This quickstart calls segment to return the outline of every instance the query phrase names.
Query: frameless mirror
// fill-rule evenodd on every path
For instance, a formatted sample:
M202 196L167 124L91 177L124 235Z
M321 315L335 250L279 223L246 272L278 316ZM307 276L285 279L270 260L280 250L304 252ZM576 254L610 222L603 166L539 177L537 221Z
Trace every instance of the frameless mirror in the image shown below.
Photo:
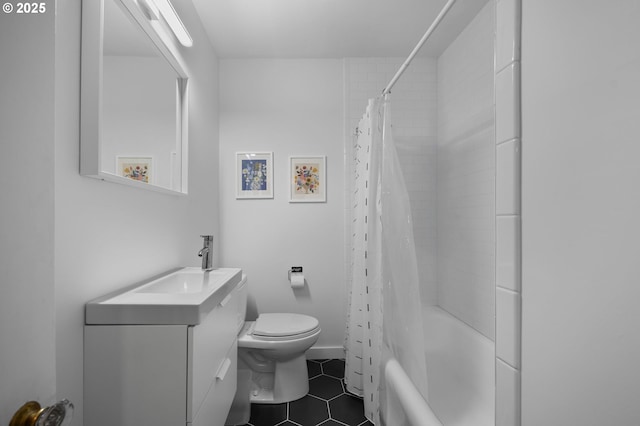
M81 155L80 173L84 175L134 186L166 192L187 193L188 159L187 130L187 76L176 47L161 21L151 19L135 0L85 0L83 4Z

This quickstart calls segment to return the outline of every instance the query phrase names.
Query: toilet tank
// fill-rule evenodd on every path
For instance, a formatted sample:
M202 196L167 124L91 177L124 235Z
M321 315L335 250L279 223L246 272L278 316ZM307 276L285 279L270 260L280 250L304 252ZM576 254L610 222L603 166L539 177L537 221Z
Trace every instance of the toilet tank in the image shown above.
M248 295L247 281L247 277L243 274L242 278L240 282L233 291L234 295L233 299L236 300L238 308L237 309L237 333L240 333L244 325L246 316Z

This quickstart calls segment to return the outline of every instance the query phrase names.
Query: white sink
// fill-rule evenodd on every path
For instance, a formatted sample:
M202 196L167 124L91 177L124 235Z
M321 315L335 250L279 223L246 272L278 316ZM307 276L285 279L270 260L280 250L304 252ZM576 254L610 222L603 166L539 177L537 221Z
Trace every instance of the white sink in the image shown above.
M241 279L243 270L236 268L221 268L210 271L204 271L199 268L188 267L173 270L147 281L129 287L94 300L87 303L85 311L85 324L179 324L196 325L212 309L225 298Z
M133 290L134 293L173 294L187 294L204 293L208 292L225 281L230 272L229 269L223 269L208 271L203 271L197 268L183 268L163 277L141 286Z

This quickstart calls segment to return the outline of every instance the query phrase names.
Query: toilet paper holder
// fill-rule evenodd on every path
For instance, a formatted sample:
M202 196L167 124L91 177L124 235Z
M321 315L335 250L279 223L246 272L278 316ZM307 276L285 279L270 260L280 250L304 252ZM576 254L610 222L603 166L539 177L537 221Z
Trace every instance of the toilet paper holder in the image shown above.
M303 271L303 267L299 266L293 266L288 272L288 280L291 281L291 274L294 273L302 273Z

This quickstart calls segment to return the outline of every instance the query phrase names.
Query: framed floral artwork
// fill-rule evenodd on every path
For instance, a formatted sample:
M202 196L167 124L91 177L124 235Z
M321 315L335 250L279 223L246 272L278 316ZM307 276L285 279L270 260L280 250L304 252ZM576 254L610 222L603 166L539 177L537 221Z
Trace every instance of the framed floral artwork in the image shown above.
M236 199L258 199L273 198L273 152L264 153L250 152L236 152Z
M289 184L290 190L290 202L326 202L326 156L292 156L290 159Z
M142 157L116 156L116 171L118 176L134 180L145 183L152 183L152 169L153 157Z

